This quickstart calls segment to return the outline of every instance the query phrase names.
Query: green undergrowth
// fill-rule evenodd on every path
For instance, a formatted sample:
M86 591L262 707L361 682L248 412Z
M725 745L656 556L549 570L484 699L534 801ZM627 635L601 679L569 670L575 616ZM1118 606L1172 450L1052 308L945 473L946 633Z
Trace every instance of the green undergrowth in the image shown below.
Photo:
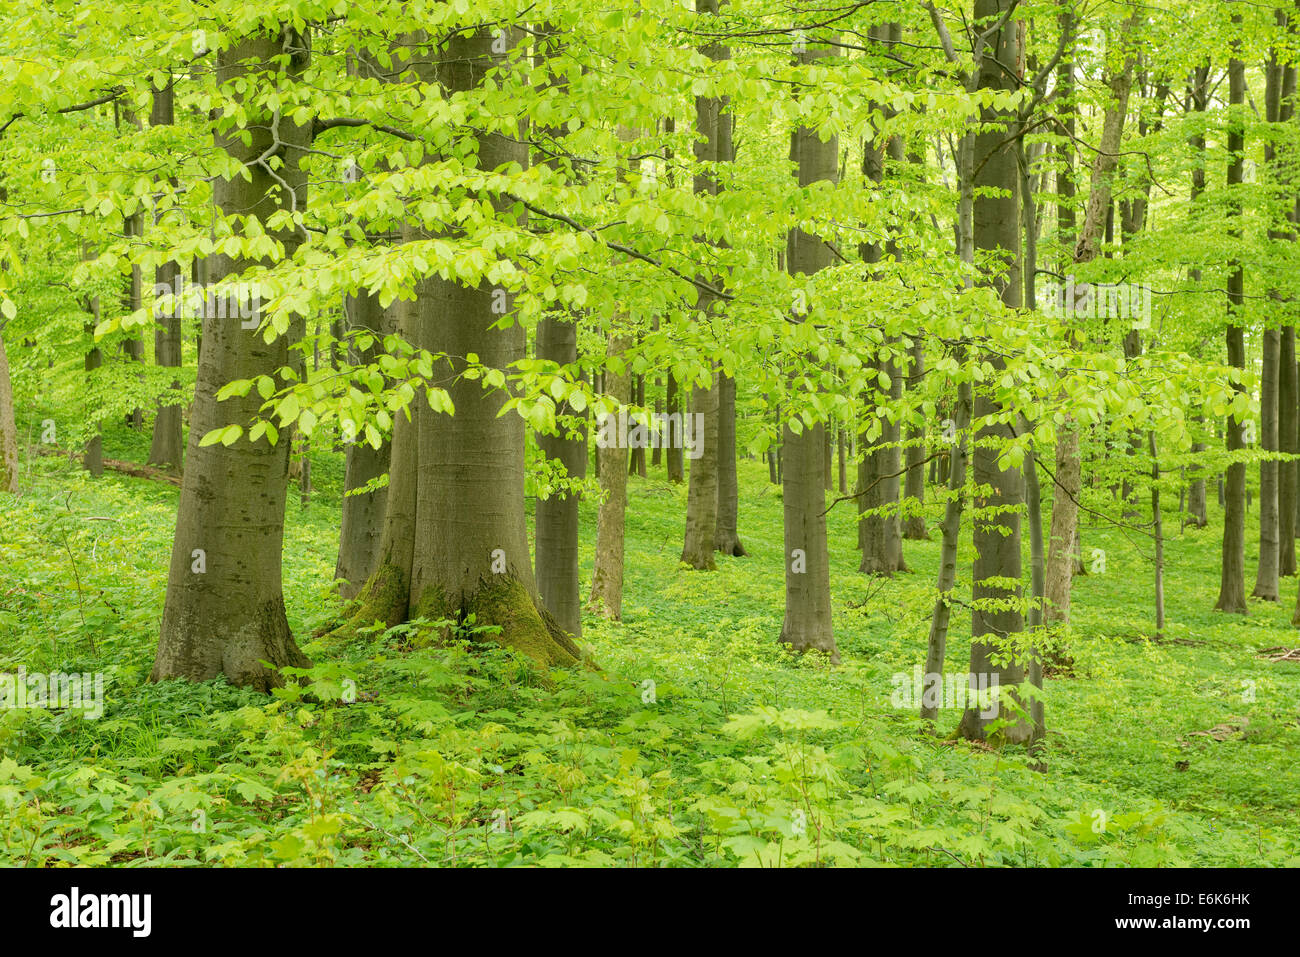
M1064 637L1075 666L1047 680L1046 772L1031 771L1024 750L975 747L949 737L961 714L944 709L933 733L891 700L895 676L922 664L940 542L905 542L911 573L882 581L857 575L851 501L829 512L836 636L844 664L787 656L776 643L782 617L781 497L758 462L742 461L740 527L748 558L719 558L717 572L692 572L679 565L686 490L655 478L630 480L624 622L585 621L582 643L600 668L554 669L546 681L525 660L481 642L483 627L462 622L456 641L431 640L448 622L365 627L323 646L308 637L341 610L331 591L342 457L324 449L312 451L316 494L304 510L291 493L283 566L289 622L315 664L268 697L223 684L145 683L157 640L177 497L174 486L110 474L93 481L56 456L24 461L24 495L0 501L0 671L102 672L105 684L103 717L39 709L0 710L0 862L21 865L252 865L1113 866L1300 864L1293 808L1300 789L1300 664L1255 657L1261 648L1300 646L1290 622L1296 580L1286 580L1283 606L1253 602L1247 617L1211 613L1218 585L1218 512L1207 529L1182 531L1169 512L1168 629L1160 642L1152 637L1150 541L1103 522L1084 526L1084 558L1104 550L1103 564L1076 583L1073 631ZM969 610L955 608L947 669L966 671ZM143 460L140 435L110 433L105 455ZM583 575L589 582L594 544L594 502L583 503ZM969 594L970 545L964 545L957 594Z

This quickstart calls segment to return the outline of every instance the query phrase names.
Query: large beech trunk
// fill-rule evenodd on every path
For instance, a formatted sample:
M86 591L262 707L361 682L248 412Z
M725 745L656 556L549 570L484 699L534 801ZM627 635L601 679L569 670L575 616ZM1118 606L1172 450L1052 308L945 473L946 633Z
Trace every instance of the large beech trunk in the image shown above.
M279 681L262 663L302 666L307 663L289 631L281 588L281 557L289 448L286 434L274 446L264 437L251 443L245 434L232 444L199 445L204 434L231 423L247 425L263 401L256 391L218 404L216 391L229 381L271 375L289 364L288 340L284 335L267 344L260 330L242 328L240 319L204 318L204 333L161 632L150 680L177 678L203 680L223 675L232 683L266 689ZM291 202L280 181L293 188L299 209L306 203L306 176L298 164L310 142L310 130L283 117L278 124L281 147L276 175L254 161L272 146L271 117L251 117L245 133L252 141L246 146L237 130L217 135L217 145L246 166L248 177L214 181L214 203L228 215L256 216L261 222ZM295 79L306 65L305 36L271 33L244 38L218 53L217 82L228 83L253 71L273 74L287 41L292 39L288 70ZM214 280L241 273L255 263L220 254L210 258ZM290 255L298 242L293 231L275 234Z
M473 288L434 275L419 284L416 302L422 333L427 329L427 349L447 357L435 363L433 381L445 383L455 415L422 410L418 420L415 537L410 584L410 616L457 622L472 615L477 625L501 629L489 637L499 644L525 654L544 666L574 664L581 656L577 646L539 602L527 540L525 502L525 422L518 414L499 415L508 393L460 376L471 353L487 367L506 370L525 357L525 331L517 321L504 328L494 307L500 294L486 281ZM505 53L494 53L494 32L486 27L447 39L439 67L440 80L450 94L473 89L489 70L504 63ZM492 170L508 164L526 165L528 157L518 137L478 133L477 165ZM503 213L506 201L492 198Z

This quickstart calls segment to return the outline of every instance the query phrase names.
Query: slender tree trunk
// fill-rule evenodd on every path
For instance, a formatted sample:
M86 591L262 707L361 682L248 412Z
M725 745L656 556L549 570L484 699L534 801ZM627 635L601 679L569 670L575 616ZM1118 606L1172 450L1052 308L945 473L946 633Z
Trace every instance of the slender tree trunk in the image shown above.
M1295 454L1298 448L1297 437L1297 385L1294 325L1283 325L1279 331L1277 405L1277 450L1284 454ZM1295 550L1297 474L1295 461L1273 462L1277 473L1278 555L1278 572L1280 576L1293 576L1297 570ZM1270 57L1266 87L1266 113L1270 124L1290 124L1294 119L1297 70L1294 65L1282 66L1276 49ZM1295 155L1293 150L1279 149L1271 139L1265 146L1265 163L1272 185L1284 195L1292 195L1295 179L1287 164ZM1291 202L1286 224L1269 232L1270 240L1296 242L1296 202ZM1294 38L1296 22L1278 9L1274 14L1279 27ZM1281 299L1281 294L1270 290L1270 298Z
M1257 579L1251 596L1270 601L1277 601L1279 596L1280 526L1279 522L1278 461L1266 459L1260 462L1260 534ZM1260 444L1266 454L1276 453L1278 446L1278 415L1280 343L1280 332L1276 329L1264 329L1262 339L1261 413Z
M736 381L723 373L719 373L719 423L718 444L719 466L717 530L715 537L715 548L724 555L739 557L747 555L738 533L738 507L739 497L736 450Z
M900 424L883 413L884 399L895 405L902 396L902 374L895 356L901 343L895 335L884 339L872 366L889 379L888 395L880 395L881 404L873 406L878 393L870 392L863 399L879 433L874 443L862 434L863 453L859 467L859 544L862 552L859 571L866 574L890 577L896 572L907 570L902 553L902 522L899 509L901 484ZM870 142L864 145L862 171L865 180L878 186L884 179L886 154L897 165L903 158L903 146L900 138L892 137L881 147ZM883 248L879 243L864 243L860 251L870 274L874 271L870 267L880 262L885 253L897 258L897 245L890 238ZM881 39L897 41L902 35L898 23L875 27L872 35Z
M1036 459L1036 450L1031 446L1027 451L1023 470L1027 519L1030 532L1030 563L1032 602L1028 609L1026 624L1031 632L1035 632L1042 627L1042 606L1045 584L1045 558L1040 487ZM1030 715L1035 728L1034 740L1041 740L1045 735L1045 706L1041 698L1035 697L1030 704ZM1043 685L1043 664L1041 655L1036 645L1031 651L1027 672L1030 683L1039 690ZM1028 423L1024 423L1024 430L1028 431ZM1043 770L1041 760L1038 769Z
M656 378L653 385L654 397L653 410L657 421L662 421L657 418L664 413L663 381ZM653 445L650 466L657 469L662 462L664 435Z
M678 423L686 412L682 407L680 398L681 390L675 377L670 373L666 382L665 410L669 425L666 435L665 461L667 476L670 483L681 484L685 481L684 452L682 445L682 429Z
M1295 355L1295 326L1285 326L1281 329L1278 398L1279 449L1283 454L1294 455L1300 450L1297 433L1297 404L1300 400L1297 391L1297 369ZM1297 478L1296 461L1279 462L1279 575L1292 576L1296 574L1296 552L1295 547Z
M798 653L813 649L827 654L834 663L840 660L833 633L829 572L829 557L825 516L824 469L825 426L819 422L811 428L794 419L783 424L782 457L783 525L785 573L785 616L779 640ZM801 188L822 181L833 183L838 179L838 138L823 141L814 128L799 126L791 137L791 151ZM818 237L796 228L789 235L787 261L790 275L812 275L833 264L831 249ZM801 64L810 65L831 54L829 48L809 40L798 56ZM796 315L794 321L807 321L807 315ZM809 312L815 311L815 303L809 303Z
M3 337L3 328L0 326L0 492L15 494L18 492L18 443L10 372Z
M142 307L142 273L140 267L132 262L122 294L122 307L124 312L132 313ZM133 332L121 342L121 352L128 362L144 363L144 344L142 336L138 333ZM144 221L143 211L124 217L123 226L124 237L139 239L143 236ZM114 101L115 121L119 127L123 121L138 130L141 126L139 118L131 108L120 105L125 101ZM133 430L143 429L143 409L137 406L126 413L125 422Z
M903 538L910 540L930 540L923 509L925 493L925 460L927 456L924 426L914 425L907 428L906 473L904 491L904 497L908 504L908 511L903 520ZM918 334L913 338L910 379L914 388L919 390L924 380L924 339Z
M1238 461L1229 465L1226 473L1220 592L1214 609L1228 612L1245 614L1247 610L1244 576L1245 518L1245 463ZM1244 126L1240 111L1245 99L1245 72L1243 62L1234 57L1229 64L1230 108L1233 112L1227 139L1228 151L1232 157L1228 169L1227 178L1230 225L1228 231L1231 251L1239 249L1241 238L1241 199L1238 193L1243 180ZM1240 260L1234 260L1227 281L1227 293L1229 312L1226 337L1228 364L1244 371L1246 362L1243 326L1238 324L1244 304L1244 274ZM1242 423L1234 416L1229 416L1226 430L1226 447L1230 454L1244 448ZM1244 384L1233 383L1233 391L1244 392ZM1240 22L1237 14L1233 21Z
M579 492L557 491L535 503L536 576L542 601L562 628L576 639L581 637L581 587L579 573ZM577 482L586 478L587 440L585 427L562 426L559 434L537 434L538 445L545 457L563 468L564 474ZM549 317L539 323L537 334L537 353L539 358L552 360L563 366L575 364L578 358L577 324ZM557 417L577 415L567 402L557 407Z
M1076 418L1068 415L1058 432L1056 455L1056 486L1053 490L1053 511L1045 580L1045 622L1068 623L1074 560L1071 546L1078 533L1078 500L1082 486L1079 427ZM1104 115L1100 142L1094 164L1083 226L1075 244L1073 260L1076 265L1086 264L1096 258L1102 236L1112 209L1111 179L1116 169L1131 89L1135 55L1128 49L1122 68L1110 78L1108 85L1113 100ZM1133 32L1139 15L1135 10L1122 30L1120 44L1126 44ZM1074 316L1075 302L1063 304Z
M627 470L627 451L617 443L611 443L606 447L597 449L597 457L600 462L600 480L603 496L598 512L595 566L589 604L592 610L603 618L621 620L624 568L624 520L626 504ZM618 374L607 368L604 374L604 393L614 399L620 408L626 404L630 395L630 377L625 373ZM630 346L630 338L618 335L610 335L608 356L618 356Z
M1162 639L1165 626L1164 563L1164 541L1162 516L1160 502L1160 473L1157 444L1154 430L1148 433L1148 444L1152 461L1151 468L1152 483L1151 490L1151 504L1155 553L1155 571L1154 592L1156 619L1156 639Z
M1189 489L1188 502L1188 523L1202 529L1208 525L1208 519L1205 475L1200 472L1198 465L1193 465L1195 477ZM1208 62L1194 69L1189 85L1189 104L1196 112L1205 113L1208 101L1208 79L1210 67ZM1205 136L1202 132L1190 138L1189 142L1198 157L1193 170L1190 196L1193 206L1205 188L1205 161L1206 141ZM1192 447L1192 452L1202 452L1206 450L1205 442L1197 440ZM1201 276L1200 269L1191 269L1190 274L1191 281L1199 283ZM1206 420L1202 412L1196 416L1196 421L1204 427Z
M989 486L987 497L977 500L973 523L974 562L972 569L972 640L969 672L983 686L1019 685L1027 676L1020 660L1003 661L1007 639L1025 630L1021 607L1021 506L1023 502L1023 475L1018 467L1002 467L999 460L1002 449L1012 437L1012 426L999 420L1006 410L983 388L974 395L973 420L978 423L972 461L976 487ZM990 275L990 284L999 291L1003 302L1012 309L1021 307L1019 179L1016 146L1006 136L1012 118L1007 113L986 107L980 116L985 125L974 144L976 194L973 207L974 245L1006 271ZM1017 23L1006 22L990 40L993 55L980 58L979 89L1014 89L1014 77L1007 75L1007 64L1022 64L1022 45ZM967 706L957 732L967 739L986 739L993 718L985 708ZM1038 731L1032 720L1017 719L997 732L1007 743L1030 743ZM975 0L976 21L995 22L1014 0ZM995 378L1004 360L992 354L983 360L993 366Z
M229 381L265 375L276 377L290 362L286 336L267 344L258 331L242 329L239 321L204 317L205 344L200 362L161 633L150 680L177 678L204 680L223 675L233 684L267 689L279 680L262 662L276 666L308 664L289 631L281 588L281 556L289 447L286 435L274 446L264 436L252 443L245 434L231 444L199 445L207 432L230 423L247 424L263 401L257 393L216 402L217 389ZM252 115L247 123L245 146L239 129L215 133L218 146L243 165L247 176L213 182L215 204L227 215L256 216L262 223L291 202L280 183L287 183L300 210L306 202L306 177L298 163L310 142L310 129L284 117L279 121L280 161L275 174L252 162L272 148L271 117ZM267 33L238 40L218 53L216 80L224 85L251 74L272 77L284 69L295 82L306 65L305 37L291 33ZM211 260L216 277L238 275L257 263L217 254ZM297 233L269 231L291 255L298 242ZM289 39L294 49L285 66L276 66ZM260 110L249 96L246 109Z
M637 445L630 448L629 475L637 475L644 478L647 474L645 447L641 445ZM644 375L637 375L632 378L631 403L640 408L644 408L646 395ZM648 429L649 423L641 422Z
M560 489L535 502L535 571L541 600L561 628L576 639L581 637L582 600L579 561L579 513L580 491ZM538 433L535 440L543 456L573 482L580 482L586 478L588 458L586 415L581 416L565 401L555 410L559 427L554 434ZM537 357L575 369L578 358L578 316L561 317L549 316L539 322L536 334ZM548 25L538 49L538 63L548 68L548 86L567 92L568 77L555 66L563 42L557 29ZM541 162L561 171L563 167L555 160L543 157ZM562 133L557 126L545 131L555 137ZM655 447L656 462L660 451Z
M968 457L968 433L971 419L972 391L969 382L964 381L959 384L957 401L953 411L954 443L951 449L951 465L948 476L948 498L941 530L942 535L939 570L936 584L938 595L932 615L928 637L925 676L926 683L936 683L943 674L947 639L951 616L951 594L955 586ZM923 696L921 718L933 721L938 717L938 703ZM964 353L957 361L964 361Z
M90 314L91 321L83 324L83 333L90 344L85 354L83 366L87 376L88 387L93 379L92 373L102 367L103 359L103 352L95 342L94 331L100 320L100 298L96 296L87 302L87 310ZM89 416L93 430L83 449L82 460L82 467L94 477L100 477L103 472L102 439L101 422L99 418L99 410L89 409Z
M834 490L834 478L833 427L827 426L824 430L824 454L823 458L824 468L824 490L829 492Z
M1252 596L1273 602L1279 599L1279 578L1283 561L1281 465L1276 458L1266 458L1260 461L1260 534L1257 579ZM1265 328L1262 335L1262 351L1260 444L1266 455L1274 455L1281 449L1282 416L1280 404L1283 385L1281 329ZM1284 69L1274 48L1265 69L1265 119L1274 126L1289 118L1295 83L1295 68ZM1275 190L1285 177L1276 145L1271 139L1264 146L1264 173ZM1270 241L1281 242L1287 238L1287 232L1271 223L1267 233ZM1278 9L1275 13L1280 31L1286 28L1287 17ZM1270 299L1280 300L1282 295L1275 289L1269 291ZM1294 565L1294 547L1291 539L1290 558ZM1294 523L1294 503L1288 501L1292 516Z
M178 402L159 406L155 418L148 464L179 471L182 465L183 445L182 407ZM182 307L179 300L169 314L155 316L155 361L158 366L178 368L182 365ZM154 89L150 122L151 127L174 124L174 88L170 77L166 86ZM167 261L158 266L155 272L155 291L167 289L177 292L180 269L175 261ZM172 380L172 390L180 389L180 380Z
M369 491L359 491L391 470L391 438L383 438L375 448L353 429L346 440L344 490L340 528L339 550L334 577L339 583L339 592L346 600L355 597L379 566L384 522L389 490L387 486ZM346 306L349 331L369 330L375 333L375 339L368 349L361 351L350 345L351 362L357 364L375 363L381 354L384 335L396 331L394 317L380 306L377 296L363 293L347 297Z
M706 386L696 384L692 394L691 413L703 417L703 436L697 438L690 471L685 536L681 561L698 570L713 570L716 566L714 552L718 545L720 458L719 446L721 373L717 367ZM697 96L695 159L702 166L694 181L694 193L707 196L717 196L720 188L713 167L730 160L731 120L726 99L718 97ZM721 305L714 295L699 288L696 308L698 316L707 317ZM730 49L713 41L701 51L714 63L730 59ZM696 0L697 13L715 23L719 7L717 0ZM734 470L734 433L731 464Z
M951 419L944 422L943 441L952 443L941 463L941 471L949 492L941 532L942 538L937 585L938 593L929 628L921 712L922 719L935 721L942 698L942 681L951 616L952 591L955 585L968 460L969 431L972 419L973 395L971 380L964 374L958 383L956 400L951 409ZM960 139L954 158L959 186L958 204L954 233L956 254L967 267L974 266L974 207L975 133L968 127ZM954 361L965 374L969 347L963 340L954 350ZM972 284L968 274L965 286Z
M422 418L433 414L424 397L418 393L405 409L395 415L389 451L389 477L379 546L374 570L344 614L344 621L337 631L352 631L359 626L381 621L387 628L406 620L410 603L411 572L414 553L419 464L419 440ZM422 347L417 302L399 299L395 304L397 331L412 346ZM414 230L403 228L404 241L415 239Z
M847 495L847 463L845 431L841 426L835 429L836 435L838 490L840 495Z

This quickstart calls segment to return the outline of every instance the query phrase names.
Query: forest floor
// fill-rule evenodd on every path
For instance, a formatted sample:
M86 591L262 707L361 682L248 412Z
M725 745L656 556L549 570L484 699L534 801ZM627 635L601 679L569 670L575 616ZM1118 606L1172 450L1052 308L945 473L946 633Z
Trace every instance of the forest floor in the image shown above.
M525 664L479 645L431 646L410 628L365 635L347 647L323 647L309 637L339 609L332 592L343 457L323 449L313 453L314 497L304 510L291 489L282 578L291 627L315 662L309 690L294 681L269 698L218 683L147 685L161 616L178 492L171 484L109 473L94 481L62 457L29 456L21 498L0 497L0 671L103 673L103 717L43 709L0 709L0 864L631 864L640 865L1299 865L1300 661L1267 661L1257 651L1300 646L1291 622L1297 580L1285 579L1281 604L1252 601L1248 616L1216 614L1221 513L1212 506L1210 528L1182 530L1173 510L1166 512L1168 629L1159 643L1153 634L1151 541L1140 533L1084 520L1084 558L1098 569L1076 581L1070 647L1076 667L1047 681L1047 771L1030 770L1023 749L986 749L948 738L961 714L946 708L931 735L911 708L892 705L893 677L923 663L939 550L938 540L904 543L911 572L886 581L858 575L852 502L839 503L829 513L835 631L843 665L788 657L777 645L783 614L781 496L757 461L741 461L740 530L749 557L720 559L714 574L679 566L687 489L658 479L630 479L623 623L585 620L583 642L600 666L540 682ZM965 606L955 608L946 669L966 672L970 621ZM149 437L120 429L105 436L105 456L143 462ZM583 504L582 576L590 581L596 514L591 500ZM971 551L965 531L957 593L968 595ZM941 509L931 500L926 509L933 529Z

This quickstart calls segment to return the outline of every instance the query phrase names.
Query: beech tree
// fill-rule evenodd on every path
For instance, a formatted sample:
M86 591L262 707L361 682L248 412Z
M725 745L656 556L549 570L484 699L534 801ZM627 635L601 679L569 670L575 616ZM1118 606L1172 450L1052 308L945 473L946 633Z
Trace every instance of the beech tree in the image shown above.
M180 677L201 680L224 674L232 683L267 687L277 679L261 662L275 666L307 664L290 631L281 592L281 552L288 473L288 442L272 444L265 428L245 432L238 424L222 430L219 442L208 441L230 414L251 418L262 402L257 394L218 398L230 381L266 376L282 380L289 361L287 337L262 335L240 322L209 314L204 317L204 347L201 354L160 639L151 677L154 681ZM258 249L289 256L300 241L299 230L272 217L306 202L306 176L299 161L312 136L310 126L279 115L261 96L235 94L232 101L243 109L216 120L215 139L232 160L231 178L217 180L213 188L215 205L223 214L242 216L246 224L258 224L225 251L212 255L210 275L216 280L240 275L263 259ZM308 35L287 27L250 36L218 52L217 82L233 90L285 89L302 75L309 59ZM258 242L261 229L270 243Z

